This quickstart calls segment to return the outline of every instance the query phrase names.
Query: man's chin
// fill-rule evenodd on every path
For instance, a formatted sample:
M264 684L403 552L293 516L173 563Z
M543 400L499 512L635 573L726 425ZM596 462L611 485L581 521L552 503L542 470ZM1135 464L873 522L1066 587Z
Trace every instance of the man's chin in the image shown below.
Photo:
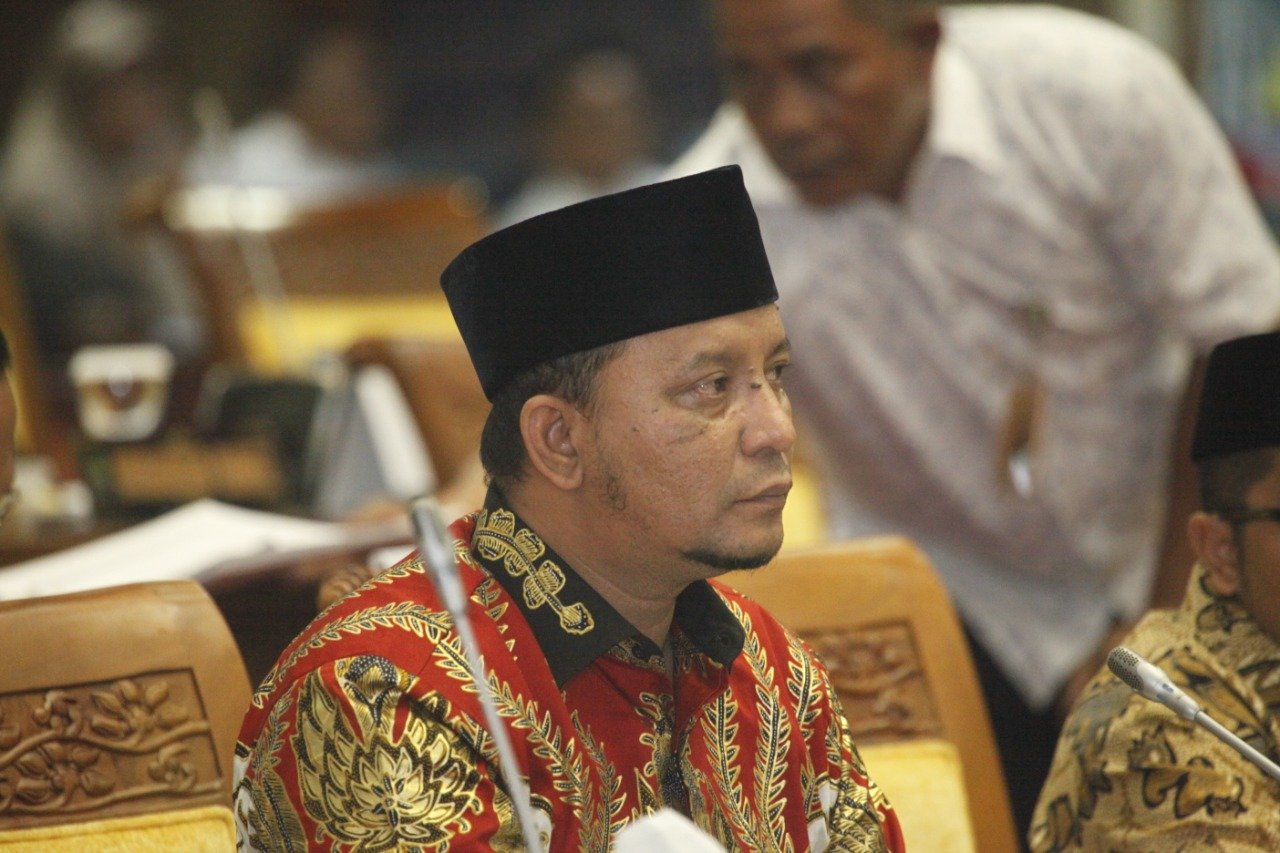
M753 552L730 552L694 549L683 552L685 558L703 565L720 573L739 570L760 568L768 564L780 550L780 545Z

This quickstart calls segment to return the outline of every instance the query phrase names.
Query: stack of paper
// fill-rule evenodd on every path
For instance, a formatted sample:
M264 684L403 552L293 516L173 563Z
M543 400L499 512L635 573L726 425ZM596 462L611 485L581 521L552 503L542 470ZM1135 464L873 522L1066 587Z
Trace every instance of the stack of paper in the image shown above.
M0 601L40 596L146 581L181 579L212 580L234 571L248 571L254 558L354 545L362 538L347 526L242 508L205 498L122 531L56 553L0 569Z

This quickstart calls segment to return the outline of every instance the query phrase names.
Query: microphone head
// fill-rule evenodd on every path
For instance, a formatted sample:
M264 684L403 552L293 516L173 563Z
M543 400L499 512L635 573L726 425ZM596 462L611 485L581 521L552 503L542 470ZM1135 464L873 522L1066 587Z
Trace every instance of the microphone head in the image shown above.
M1145 693L1143 680L1138 671L1138 665L1142 659L1133 651L1124 646L1117 646L1108 654L1107 663L1108 667L1113 674L1132 689L1141 693Z

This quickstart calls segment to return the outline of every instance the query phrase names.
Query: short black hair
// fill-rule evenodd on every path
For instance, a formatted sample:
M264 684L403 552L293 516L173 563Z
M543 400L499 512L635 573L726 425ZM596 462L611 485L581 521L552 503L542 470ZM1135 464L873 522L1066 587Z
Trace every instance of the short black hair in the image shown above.
M619 355L626 344L625 340L556 358L524 371L494 395L492 406L482 430L480 446L481 461L489 481L504 492L524 478L528 458L520 428L520 417L524 404L536 394L552 394L581 409L593 406L599 371L610 361Z
M1245 496L1250 488L1271 473L1280 462L1280 447L1267 447L1205 458L1198 464L1201 507L1204 511L1220 515L1229 515L1245 507Z

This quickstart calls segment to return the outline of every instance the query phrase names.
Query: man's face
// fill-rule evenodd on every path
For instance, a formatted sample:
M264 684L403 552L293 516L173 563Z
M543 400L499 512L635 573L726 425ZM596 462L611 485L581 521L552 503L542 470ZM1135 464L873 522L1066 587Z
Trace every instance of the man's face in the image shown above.
M795 439L790 406L780 380L790 352L776 306L762 308L636 337L599 372L594 408L587 417L586 488L601 508L597 523L627 562L656 569L678 584L731 569L764 565L778 550L782 541L782 510L791 485L789 455Z
M830 205L870 192L895 200L902 194L908 168L923 139L927 123L933 41L924 33L936 34L936 22L917 22L918 40L892 34L860 18L841 0L714 0L716 27L729 93L742 106L771 158L811 205Z
M1273 639L1280 643L1280 522L1268 520L1256 520L1240 526L1238 555L1240 574L1239 598L1260 628ZM1246 493L1246 506L1250 508L1280 508L1280 465L1276 465L1265 478L1252 486Z

